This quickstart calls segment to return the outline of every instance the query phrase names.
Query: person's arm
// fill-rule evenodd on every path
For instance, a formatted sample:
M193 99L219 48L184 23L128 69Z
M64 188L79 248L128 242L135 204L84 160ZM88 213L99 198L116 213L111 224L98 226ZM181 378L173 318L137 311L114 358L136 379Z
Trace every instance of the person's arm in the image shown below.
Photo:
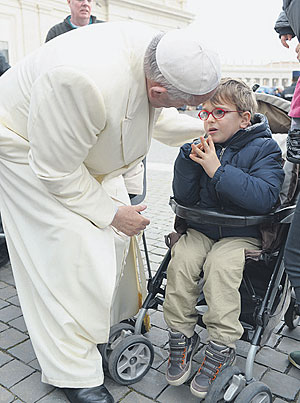
M113 201L99 182L94 179L85 166L84 162L90 150L96 143L106 124L106 111L102 95L89 77L71 68L63 67L57 67L38 78L33 87L32 92L28 125L28 133L30 145L29 163L33 171L49 193L66 208L90 221L100 228L104 228L111 224L129 236L145 228L149 221L138 213L144 208L140 206L122 206L117 209Z
M224 166L220 166L217 170L212 179L213 184L220 197L220 201L223 198L244 209L259 214L267 214L275 205L278 199L281 188L284 178L284 173L281 164L281 152L279 147L275 141L271 139L267 139L263 143L257 150L253 163L249 171L228 164Z
M185 143L190 142L194 139L204 135L205 134L203 122L199 118L195 118L187 115L179 113L176 108L163 108L154 128L153 137L157 140L165 144L172 146L180 146Z
M286 41L292 39L295 35L292 28L291 27L285 12L283 10L279 15L274 28L277 33L278 33L280 38L283 45L284 46L288 48L289 47Z

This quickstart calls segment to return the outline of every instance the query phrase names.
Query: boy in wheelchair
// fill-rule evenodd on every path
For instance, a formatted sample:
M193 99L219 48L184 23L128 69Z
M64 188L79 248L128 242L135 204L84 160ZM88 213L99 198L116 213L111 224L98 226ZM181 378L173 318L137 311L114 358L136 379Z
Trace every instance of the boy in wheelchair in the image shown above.
M177 386L183 384L190 376L192 359L198 348L200 339L194 330L197 323L196 303L200 293L200 275L203 270L203 291L208 308L203 318L209 337L203 362L190 385L191 393L204 399L211 383L220 372L235 362L235 342L243 335L243 328L239 321L240 311L240 299L239 288L242 281L246 249L259 249L261 245L259 226L239 227L224 227L187 221L187 230L173 246L171 258L167 272L167 285L164 306L164 317L169 329L169 339L170 353L166 377L169 384ZM173 185L174 198L182 205L222 211L223 213L244 215L269 213L276 204L284 177L280 148L273 139L265 116L255 113L257 105L254 93L243 81L231 79L223 79L212 98L203 104L199 116L204 122L204 126L207 136L182 146L175 163Z

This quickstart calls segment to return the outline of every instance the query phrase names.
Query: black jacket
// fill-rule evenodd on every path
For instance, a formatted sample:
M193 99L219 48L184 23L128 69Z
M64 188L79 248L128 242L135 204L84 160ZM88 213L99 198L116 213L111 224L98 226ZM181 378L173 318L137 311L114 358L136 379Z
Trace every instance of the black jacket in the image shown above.
M176 200L181 204L188 206L196 205L206 210L218 210L228 214L247 215L266 214L270 212L277 202L284 178L284 174L281 162L281 151L279 146L272 138L266 117L260 114L256 114L252 125L245 129L240 130L224 144L215 144L216 151L221 164L212 178L207 175L201 166L189 158L191 147L190 143L183 145L175 162L173 185L173 193ZM202 224L187 221L188 227L194 228L209 237L216 240L225 237L261 237L258 226L238 227L219 227L215 225Z
M70 15L64 19L64 21L53 26L48 32L47 36L46 37L46 41L44 42L47 42L55 37L72 30L75 29L70 23L69 21L70 17ZM105 21L99 20L97 20L95 16L91 16L92 20L92 24L97 23L101 23Z
M0 76L6 71L10 68L10 66L7 62L3 54L0 51Z
M276 22L274 27L275 31L279 34L279 36L287 34L291 34L294 38L295 35L300 43L300 0L283 0L283 10L280 14Z

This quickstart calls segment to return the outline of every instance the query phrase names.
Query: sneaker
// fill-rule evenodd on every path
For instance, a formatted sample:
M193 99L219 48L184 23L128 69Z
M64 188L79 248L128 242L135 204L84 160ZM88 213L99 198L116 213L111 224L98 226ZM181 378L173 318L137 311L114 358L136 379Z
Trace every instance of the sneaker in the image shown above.
M193 379L190 386L191 393L196 396L201 398L205 397L212 382L216 377L218 373L222 371L227 367L234 364L235 360L235 350L224 345L220 345L212 341L210 341L205 351L205 356L201 366L198 371L196 375Z
M300 351L293 351L295 352L291 352L288 357L289 361L297 368L300 369Z
M200 343L200 338L196 332L191 338L188 338L179 332L175 332L169 331L169 345L170 351L167 371L166 376L168 383L174 386L178 386L182 384L189 378L191 371L191 365L192 359L194 355L197 351Z

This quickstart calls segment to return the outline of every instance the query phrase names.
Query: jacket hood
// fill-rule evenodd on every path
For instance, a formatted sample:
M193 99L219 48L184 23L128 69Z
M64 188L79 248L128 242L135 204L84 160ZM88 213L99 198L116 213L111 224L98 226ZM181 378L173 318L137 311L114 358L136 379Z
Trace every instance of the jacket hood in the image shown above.
M251 122L252 124L246 128L238 130L231 139L224 143L220 144L223 148L229 146L233 149L240 149L248 143L254 139L259 137L266 138L272 138L272 134L269 126L267 118L262 114L256 113L253 118Z

